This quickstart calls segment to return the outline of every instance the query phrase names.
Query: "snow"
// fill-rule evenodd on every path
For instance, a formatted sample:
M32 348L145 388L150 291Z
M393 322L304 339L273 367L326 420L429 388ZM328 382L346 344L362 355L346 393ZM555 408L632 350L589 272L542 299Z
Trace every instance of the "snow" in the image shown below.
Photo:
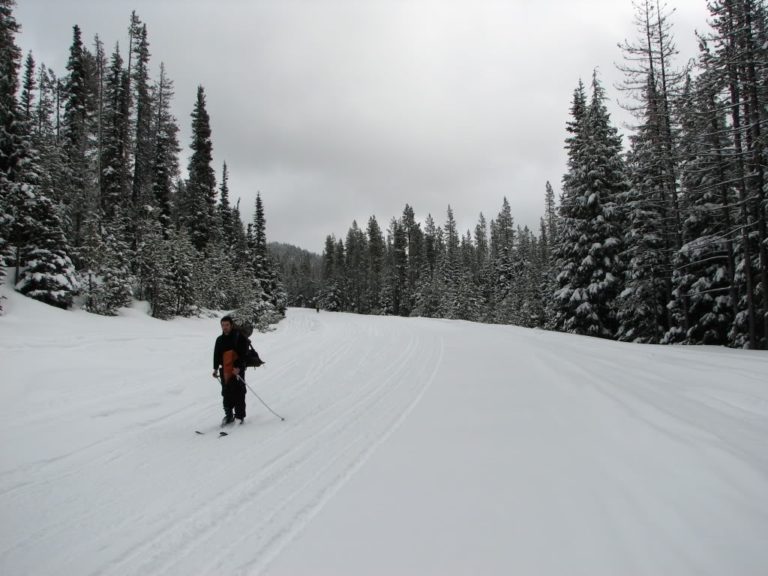
M113 319L53 308L6 290L5 316L0 317L0 436L0 574L267 574L271 576L528 574L547 575L767 574L768 570L768 354L708 347L667 347L629 344L520 328L441 320L370 317L292 309L275 332L255 336L255 346L268 364L248 374L248 382L286 421L273 417L249 391L247 423L219 439L216 425L222 416L218 385L210 376L211 351L218 328L217 318L153 320L138 305Z

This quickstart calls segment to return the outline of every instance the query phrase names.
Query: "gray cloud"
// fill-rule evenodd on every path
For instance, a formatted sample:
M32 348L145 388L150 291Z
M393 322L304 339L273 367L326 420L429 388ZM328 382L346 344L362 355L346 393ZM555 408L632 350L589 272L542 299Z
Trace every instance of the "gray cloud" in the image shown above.
M250 216L256 192L261 191L267 211L269 238L320 251L327 233L343 236L354 218L362 227L374 213L383 227L409 203L422 219L430 212L440 224L450 203L463 230L474 226L481 210L490 220L507 195L517 222L537 230L546 179L557 189L565 166L564 136L571 94L579 78L589 79L596 66L613 100L619 75L612 64L622 58L616 43L634 36L631 3L612 0L480 1L353 1L263 1L109 0L23 0L15 12L23 27L20 44L62 74L74 24L80 24L86 40L98 33L110 51L117 40L126 49L128 18L134 8L147 25L154 69L163 61L176 87L175 108L185 149L189 140L189 119L198 83L206 86L217 171L224 160L230 166L232 195L241 198L244 215ZM674 30L684 58L695 56L694 27L705 28L706 8L700 0L679 1ZM627 120L622 110L612 105L616 121Z

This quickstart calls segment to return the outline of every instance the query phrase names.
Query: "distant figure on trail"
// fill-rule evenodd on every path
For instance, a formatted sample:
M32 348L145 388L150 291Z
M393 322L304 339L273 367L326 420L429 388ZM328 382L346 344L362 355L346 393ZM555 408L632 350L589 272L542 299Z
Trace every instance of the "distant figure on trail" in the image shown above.
M246 406L245 402L246 386L244 379L249 342L248 338L241 336L238 330L234 328L233 319L227 315L221 319L222 334L216 339L213 356L213 376L220 379L222 388L223 406L225 414L222 425L230 424L239 418L241 425L246 415Z

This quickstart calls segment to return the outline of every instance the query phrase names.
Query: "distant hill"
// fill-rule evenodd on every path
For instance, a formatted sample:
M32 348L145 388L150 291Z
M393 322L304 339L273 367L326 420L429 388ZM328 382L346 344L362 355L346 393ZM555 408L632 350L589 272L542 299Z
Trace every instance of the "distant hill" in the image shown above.
M322 256L296 246L284 243L271 242L267 245L269 253L277 264L283 283L288 293L288 305L299 307L313 307L320 285L322 265Z

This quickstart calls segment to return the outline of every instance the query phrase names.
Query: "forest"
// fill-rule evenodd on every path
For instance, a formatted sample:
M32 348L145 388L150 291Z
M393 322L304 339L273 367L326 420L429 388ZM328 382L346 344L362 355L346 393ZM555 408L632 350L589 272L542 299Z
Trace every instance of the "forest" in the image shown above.
M448 318L533 327L639 343L711 344L756 349L768 349L768 255L766 153L768 123L768 23L764 0L710 0L708 31L698 35L699 53L678 67L671 12L655 0L635 2L635 39L620 44L623 53L621 97L635 121L625 141L608 113L606 90L596 72L572 90L565 142L568 162L557 197L551 183L542 181L543 213L537 230L516 225L508 198L500 199L500 211L489 220L481 213L473 230L459 231L450 205L440 219L417 216L410 205L383 225L373 215L362 226L354 221L345 236L328 235L321 259L296 247L267 243L265 209L259 195L250 220L230 198L226 162L218 177L212 163L212 133L204 88L200 85L191 118L192 137L186 174L180 168L179 124L170 109L175 89L162 64L158 78L150 79L148 29L135 12L130 17L126 50L117 45L109 54L98 37L87 47L75 25L65 73L58 73L21 52L14 39L20 28L13 15L14 0L0 0L0 254L18 292L67 309L77 300L87 311L110 316L133 299L148 300L153 316L164 319L209 310L238 310L264 327L280 318L288 305L357 313Z
M670 12L653 0L635 3L636 39L622 43L622 96L636 121L626 147L608 112L606 91L595 73L588 85L580 82L573 92L565 142L569 162L558 199L549 181L543 185L543 214L537 231L515 225L509 201L504 197L498 214L489 221L481 213L474 230L459 231L450 205L440 226L430 213L421 223L408 204L399 217L390 218L385 231L373 215L364 227L353 221L345 237L327 236L318 298L322 308L363 313L450 318L533 327L639 343L710 344L766 350L768 330L768 237L766 233L766 131L768 127L768 33L765 2L746 0L709 1L711 31L698 37L700 54L681 69L674 66L676 51Z
M85 310L111 316L135 298L149 302L153 317L165 319L196 314L203 310L237 310L240 317L263 328L283 317L287 298L267 248L265 208L257 195L252 221L245 222L238 202L231 205L226 162L218 180L212 162L212 131L204 87L199 85L191 118L192 139L186 177L180 171L179 123L170 111L175 89L161 62L158 79L150 79L150 47L146 25L135 12L130 15L127 50L122 51L118 43L110 55L97 35L90 49L84 42L79 27L75 25L65 73L60 74L22 54L14 39L20 28L13 16L14 0L0 0L0 179L1 191L0 250L17 291L52 305L67 309L79 298Z

